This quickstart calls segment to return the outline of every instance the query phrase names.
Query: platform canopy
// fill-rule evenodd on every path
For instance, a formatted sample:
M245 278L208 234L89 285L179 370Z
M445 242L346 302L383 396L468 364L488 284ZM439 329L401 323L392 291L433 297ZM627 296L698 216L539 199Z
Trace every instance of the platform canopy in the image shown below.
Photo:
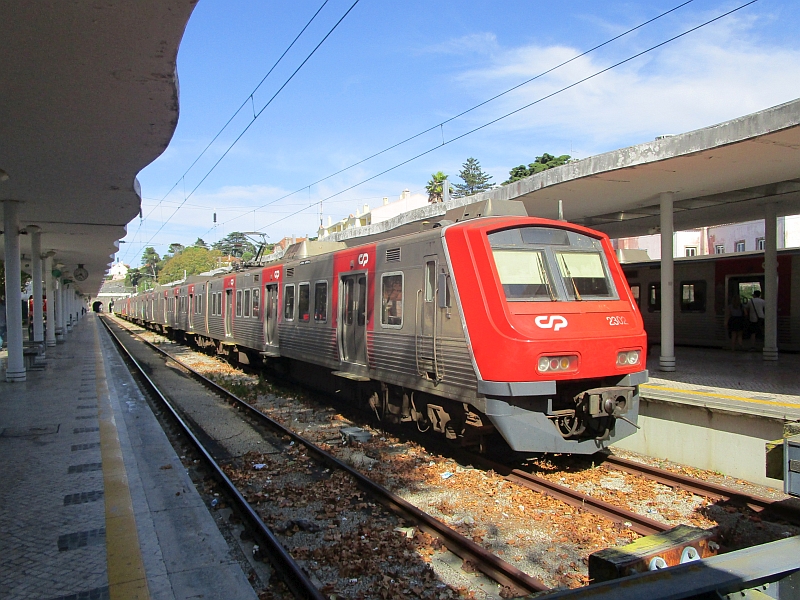
M558 201L562 201L564 219L603 231L613 238L643 235L660 231L660 193L674 192L674 226L678 230L765 218L765 203L775 203L777 216L800 213L800 103L799 99L772 108L716 125L601 154L554 168L480 194L422 207L383 222L330 235L327 240L352 240L367 235L395 235L418 229L421 221L438 221L447 211L461 206L499 200L514 200L523 202L530 216L558 219Z
M38 225L42 232L42 249L55 251L54 261L66 276L81 264L90 272L87 280L75 286L89 296L97 291L129 222L139 214L141 202L137 173L161 154L173 136L178 120L178 87L176 60L179 45L196 0L106 0L102 2L49 0L23 1L2 0L0 91L0 182L0 224L5 200L19 201L20 226ZM22 268L30 262L30 235L21 236Z

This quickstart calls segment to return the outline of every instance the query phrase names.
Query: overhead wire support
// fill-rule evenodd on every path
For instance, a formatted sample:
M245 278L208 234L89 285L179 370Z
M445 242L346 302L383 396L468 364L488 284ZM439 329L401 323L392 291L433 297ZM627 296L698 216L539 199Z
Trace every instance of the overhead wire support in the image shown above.
M293 72L260 110L256 113L254 117L207 172L183 201L159 228L146 244L149 244L155 237L170 221L183 205L197 190L211 174L232 149L267 108L310 59L353 9L358 4L360 0L355 0L345 13L333 26Z
M431 153L446 145L450 144L535 105L631 61L715 22L758 2L760 0L750 0L750 1L702 23L670 38L613 64L527 104L494 119L433 147L363 180L329 196L320 201L327 201L331 199L390 172L421 157ZM260 228L262 230L303 212L315 205L317 201Z
M442 146L446 145L443 132L443 125L451 122L499 98L591 53L651 23L668 15L693 2L695 0L687 0L633 27L538 74L479 103L439 123L408 137L354 163L316 181L258 207L256 210L260 210L300 192L307 187L318 184L343 173L353 168L422 136L440 127L442 135ZM230 218L228 222L238 219L243 215Z

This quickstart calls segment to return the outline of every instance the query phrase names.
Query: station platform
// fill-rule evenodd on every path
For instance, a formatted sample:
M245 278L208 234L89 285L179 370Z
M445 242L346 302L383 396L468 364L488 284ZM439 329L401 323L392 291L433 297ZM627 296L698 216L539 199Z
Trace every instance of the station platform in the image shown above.
M641 387L640 394L643 399L704 407L709 410L725 411L747 415L768 417L788 421L800 421L800 354L780 354L778 361L763 361L761 352L731 351L706 348L676 347L676 372L660 372L658 366L660 348L656 345L648 358L649 382Z
M50 600L234 598L257 599L239 561L232 552L98 318L90 313L75 326L64 343L47 349L46 369L28 372L27 383L0 382L0 549L0 599Z

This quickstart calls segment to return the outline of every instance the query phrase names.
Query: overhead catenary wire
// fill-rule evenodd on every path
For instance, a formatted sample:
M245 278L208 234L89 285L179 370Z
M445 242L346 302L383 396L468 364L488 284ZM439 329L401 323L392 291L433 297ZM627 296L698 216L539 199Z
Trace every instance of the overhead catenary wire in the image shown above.
M183 181L185 189L185 177L204 155L235 118L249 102L252 104L254 114L253 121L258 118L255 110L254 101L254 96L270 75L316 18L330 0L324 0L320 6L259 82L253 89L233 114L184 172L182 175L154 207L141 219L136 234L142 226L142 221L147 219L152 212L166 199L179 184ZM184 188L184 198L186 196ZM334 28L338 25L338 21Z
M441 130L442 141L441 146L445 145L443 126L534 81L543 77L641 28L678 10L695 0L687 0L643 22L552 67L467 109L419 132L391 145L329 175L301 187L294 191L284 195L254 209L250 210L228 220L226 224L238 219L254 210L260 210L345 172L370 160L386 153L437 129Z
M453 138L435 146L361 181L322 199L325 203L331 199L379 177L432 152L485 128L568 90L618 67L685 36L758 2L758 0L750 0L750 1L687 30L583 78L498 117ZM319 200L301 209L272 222L258 229L258 231L262 231L293 216L301 213L318 204Z

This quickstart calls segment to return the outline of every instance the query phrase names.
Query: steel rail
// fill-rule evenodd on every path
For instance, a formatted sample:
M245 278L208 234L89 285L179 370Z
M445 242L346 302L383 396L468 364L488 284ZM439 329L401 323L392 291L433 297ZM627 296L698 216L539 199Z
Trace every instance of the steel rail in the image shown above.
M726 500L736 504L744 505L756 512L762 512L786 521L795 525L800 525L800 509L785 505L778 501L745 493L714 483L701 480L669 471L665 469L622 458L612 454L607 454L603 461L619 470L632 474L642 476L673 488L685 490L697 495L715 500Z
M150 390L168 410L195 447L201 454L216 476L256 530L258 535L266 544L266 554L278 573L295 597L317 600L325 600L326 596L320 592L244 497L235 486L177 411L110 327L105 318L100 319L114 341L135 368L138 374L145 382Z
M307 448L311 454L331 468L340 469L351 475L361 489L373 496L382 505L399 514L405 519L416 524L421 530L439 539L449 550L463 559L469 561L479 570L499 583L529 593L545 591L550 589L542 582L508 563L400 497L368 478L358 471L273 419L252 405L196 371L177 358L133 332L127 330L129 334L160 354L177 364L199 381L248 413L252 418L276 430Z
M642 535L649 535L666 531L670 526L648 518L627 509L620 507L560 484L555 483L544 478L519 469L515 469L477 455L471 455L470 460L475 464L480 464L482 468L490 469L503 476L506 480L557 499L571 506L589 511L607 518L614 522L621 524Z

